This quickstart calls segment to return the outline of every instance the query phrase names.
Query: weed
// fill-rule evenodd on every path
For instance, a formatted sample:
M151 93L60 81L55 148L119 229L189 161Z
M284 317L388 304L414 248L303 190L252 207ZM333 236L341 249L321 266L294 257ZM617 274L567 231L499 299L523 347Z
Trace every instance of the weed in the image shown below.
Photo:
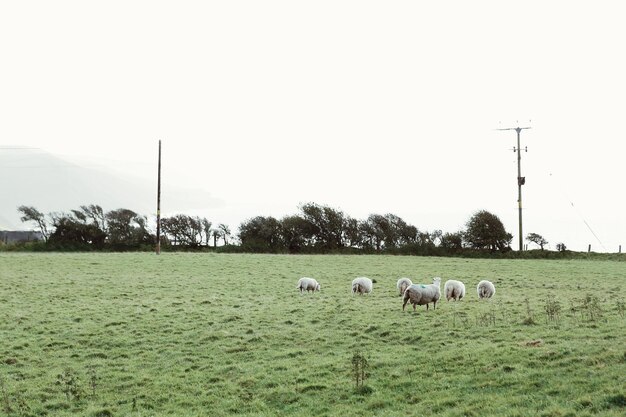
M476 325L482 327L486 327L491 325L495 326L496 324L496 314L493 312L485 312L487 313L482 313L478 314L476 321Z
M468 327L469 323L469 320L466 313L464 312L460 312L455 309L453 313L453 327L456 327L457 321L458 320L462 328Z
M0 375L0 389L2 396L2 407L3 409L7 414L12 412L11 402L7 389L3 375Z
M96 395L96 390L98 383L98 379L99 379L96 373L96 371L94 367L93 367L88 368L89 385L91 389L92 396L95 397Z
M368 366L368 360L358 351L354 353L351 361L352 369L352 374L354 378L355 382L355 388L358 390L363 388L364 382L368 375L367 376L366 370Z
M620 317L624 318L625 316L625 304L623 300L617 300L616 303L616 309Z
M30 408L23 397L21 392L17 391L15 395L15 400L17 407L17 409L20 415L27 413L30 409Z
M522 323L526 325L533 325L535 324L533 312L531 308L530 303L528 298L524 298L524 302L526 306L526 317L523 321Z
M558 300L555 300L548 298L544 307L546 314L546 319L548 323L552 322L558 324L560 319L561 306Z
M108 409L101 409L92 414L92 417L112 417L113 415L113 413Z
M581 313L584 320L585 318L590 321L595 321L602 317L603 312L600 306L598 297L588 294L581 301Z
M357 388L356 389L356 393L360 395L368 395L372 393L373 391L373 389L371 387L362 385Z
M75 400L80 400L82 392L79 379L75 372L70 368L66 368L61 374L57 375L56 385L61 386L61 391L65 394L68 401Z

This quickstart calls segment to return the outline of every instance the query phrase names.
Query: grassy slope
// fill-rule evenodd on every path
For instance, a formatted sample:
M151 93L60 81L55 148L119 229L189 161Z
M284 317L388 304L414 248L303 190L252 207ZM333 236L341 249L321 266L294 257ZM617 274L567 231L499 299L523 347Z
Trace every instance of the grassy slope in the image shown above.
M0 261L0 416L9 403L15 415L47 415L127 416L166 415L189 416L214 415L331 415L354 416L368 415L517 416L538 415L553 416L622 416L626 409L626 322L615 307L624 297L626 268L620 262L495 260L375 256L296 256L189 254L2 254ZM436 311L403 312L394 285L399 276L408 276L415 282L429 282L434 275L465 281L468 295L460 304L441 302ZM356 393L350 371L351 356L358 348L369 361L368 392ZM583 317L583 310L571 311L586 294L598 295L604 314L594 322ZM80 379L81 399L68 401L62 391L67 384L55 384L58 375L67 368ZM377 280L372 296L351 297L350 281L361 274ZM498 290L491 302L478 302L474 286L482 278L492 279ZM300 276L314 276L322 285L321 293L299 295L294 286ZM543 311L547 297L556 297L562 306L560 324L548 324ZM528 298L536 325L522 324L528 315L524 299ZM89 372L97 376L94 396ZM527 343L542 339L537 347Z

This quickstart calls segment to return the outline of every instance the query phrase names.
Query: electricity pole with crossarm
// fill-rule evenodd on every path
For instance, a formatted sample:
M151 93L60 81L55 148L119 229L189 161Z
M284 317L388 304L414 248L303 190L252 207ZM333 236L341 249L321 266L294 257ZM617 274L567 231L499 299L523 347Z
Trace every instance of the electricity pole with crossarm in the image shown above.
M522 187L525 183L525 177L521 177L521 154L520 135L521 131L526 129L530 129L530 127L516 127L514 128L509 128L497 129L500 130L515 130L517 133L517 148L513 147L513 151L517 152L518 178L517 176L518 190L518 199L519 221L519 251L523 251L523 243L522 210ZM527 152L527 147L525 147L525 151Z

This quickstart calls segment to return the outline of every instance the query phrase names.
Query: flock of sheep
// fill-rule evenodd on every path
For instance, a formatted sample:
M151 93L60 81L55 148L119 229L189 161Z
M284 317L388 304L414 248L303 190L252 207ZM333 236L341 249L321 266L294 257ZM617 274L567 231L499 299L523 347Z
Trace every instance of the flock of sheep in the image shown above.
M432 302L434 310L436 305L441 296L441 277L435 277L432 284L413 284L409 278L400 278L397 282L397 287L399 295L403 297L403 312L407 303L410 301L415 311L417 305L426 305L427 310ZM460 301L465 295L465 286L463 282L456 280L447 280L444 285L444 294L447 300ZM370 294L373 289L373 284L372 280L366 277L357 277L352 282L352 294ZM491 298L495 293L495 287L492 282L485 280L481 280L477 286L477 292L479 299L484 299ZM305 291L320 291L321 287L319 283L313 278L304 277L299 279L296 289L299 289L301 293Z

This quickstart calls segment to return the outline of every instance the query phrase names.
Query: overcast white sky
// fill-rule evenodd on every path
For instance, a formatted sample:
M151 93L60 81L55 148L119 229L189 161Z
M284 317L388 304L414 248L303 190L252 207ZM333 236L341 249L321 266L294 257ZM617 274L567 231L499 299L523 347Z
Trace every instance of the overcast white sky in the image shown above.
M516 133L496 131L497 127L533 126L522 133L524 190L524 233L541 233L553 246L562 241L571 249L584 250L590 242L597 251L617 251L618 244L626 245L623 120L626 113L626 61L623 50L626 28L621 2L537 1L315 1L114 1L0 2L0 146L37 147L59 156L150 177L156 173L157 141L163 139L163 188L176 184L202 189L224 202L198 214L236 229L240 222L258 214L279 217L297 212L300 203L311 202L333 206L360 220L372 213L394 213L423 230L459 231L475 210L486 209L498 215L517 241ZM163 212L168 214L167 193L163 194Z

